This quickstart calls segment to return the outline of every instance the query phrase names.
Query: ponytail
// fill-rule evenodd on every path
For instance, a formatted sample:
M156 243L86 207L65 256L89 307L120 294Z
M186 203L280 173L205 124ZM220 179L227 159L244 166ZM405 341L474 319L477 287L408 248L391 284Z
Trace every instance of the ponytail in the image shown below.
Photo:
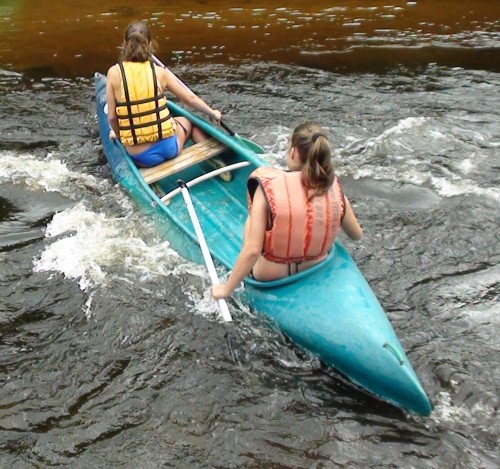
M291 145L297 149L302 166L302 182L305 188L313 191L311 198L316 196L325 194L333 184L334 178L334 171L330 146L326 135L321 127L317 124L313 122L306 122L295 129L292 135Z
M147 62L150 58L150 54L154 52L156 43L151 40L150 31L144 22L136 22L129 24L125 31L124 38L124 43L121 52L121 61L142 62Z

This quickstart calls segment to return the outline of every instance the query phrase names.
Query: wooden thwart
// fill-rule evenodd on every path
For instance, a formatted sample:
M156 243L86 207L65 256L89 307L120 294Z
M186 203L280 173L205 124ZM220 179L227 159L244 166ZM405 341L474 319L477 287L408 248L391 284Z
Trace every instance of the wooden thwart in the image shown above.
M219 154L225 151L227 147L213 138L211 138L184 149L178 156L159 165L149 168L143 168L139 170L146 183L151 184L165 177L185 169L193 165L201 162Z

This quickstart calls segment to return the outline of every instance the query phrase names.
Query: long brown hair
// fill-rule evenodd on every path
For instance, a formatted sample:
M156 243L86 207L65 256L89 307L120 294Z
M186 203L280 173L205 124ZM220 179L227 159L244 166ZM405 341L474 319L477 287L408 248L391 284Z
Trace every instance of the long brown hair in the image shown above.
M315 122L310 121L297 126L294 130L291 139L291 146L297 149L302 167L302 182L305 187L313 191L312 197L326 193L332 185L334 180L334 171L331 150L326 134L320 125Z
M156 42L151 40L151 36L148 26L143 22L137 21L129 24L126 29L124 35L124 42L121 51L121 61L142 62L149 61L151 53L155 52L156 46Z

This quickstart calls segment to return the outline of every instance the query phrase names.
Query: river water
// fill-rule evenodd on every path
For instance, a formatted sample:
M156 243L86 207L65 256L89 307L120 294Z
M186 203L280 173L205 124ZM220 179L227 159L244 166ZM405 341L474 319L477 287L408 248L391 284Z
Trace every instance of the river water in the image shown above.
M0 6L0 463L1 468L79 467L84 468L498 468L499 421L500 148L500 9L498 1L400 1L286 2L184 1L175 6L156 0L145 6L133 2L84 0L78 2L2 0ZM247 306L230 300L234 323L222 324L216 318L204 269L181 259L113 181L99 142L91 75L113 64L125 25L136 18L149 20L160 47L158 54L195 91L222 110L229 126L265 147L268 161L280 164L291 129L306 118L317 118L328 130L334 142L337 171L366 231L358 244L342 238L383 305L435 408L430 418L412 416L360 392L294 346Z

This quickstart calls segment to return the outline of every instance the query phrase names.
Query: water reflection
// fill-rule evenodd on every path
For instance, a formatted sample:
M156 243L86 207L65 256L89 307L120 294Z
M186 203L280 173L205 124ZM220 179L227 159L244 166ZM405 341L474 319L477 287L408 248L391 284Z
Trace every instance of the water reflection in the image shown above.
M125 5L119 0L111 0L104 4L95 0L84 0L77 3L58 1L48 3L7 1L0 10L0 67L26 71L31 75L60 76L90 76L94 70L104 71L115 59L124 28L132 20L143 19L148 21L159 43L164 60L186 63L229 63L251 60L291 63L342 72L363 71L384 71L400 64L413 67L434 62L445 65L499 70L499 43L500 3L483 0L458 3L451 0L437 2L385 1L374 0L367 2L347 0L335 6L324 0L309 4L295 0L284 5L274 0L262 7L261 3L247 2L243 5L226 1L211 3L191 0L166 7L164 1L154 0L146 5Z

